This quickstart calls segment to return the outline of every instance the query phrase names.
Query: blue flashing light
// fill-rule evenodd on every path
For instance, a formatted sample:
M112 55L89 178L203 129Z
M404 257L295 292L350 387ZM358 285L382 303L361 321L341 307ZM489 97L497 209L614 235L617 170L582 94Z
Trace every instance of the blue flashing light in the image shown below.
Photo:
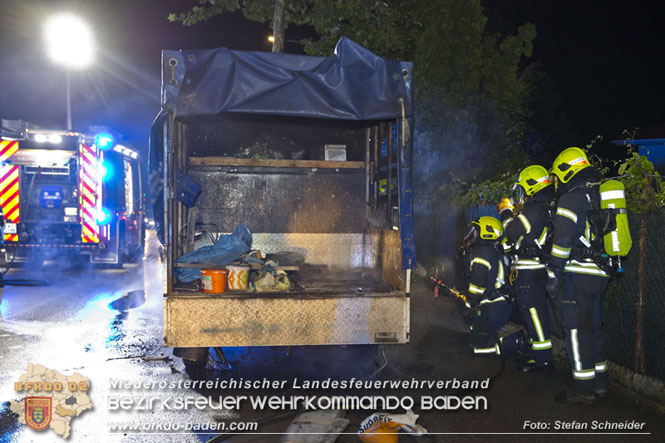
M97 216L97 224L101 226L106 225L110 223L112 219L112 215L110 211L106 208L102 208L98 211Z
M114 143L114 139L112 135L107 133L99 133L95 138L95 143L101 151L107 150L113 147Z
M112 179L114 174L114 169L113 165L109 162L105 160L101 163L99 167L100 169L99 171L102 181L108 181Z

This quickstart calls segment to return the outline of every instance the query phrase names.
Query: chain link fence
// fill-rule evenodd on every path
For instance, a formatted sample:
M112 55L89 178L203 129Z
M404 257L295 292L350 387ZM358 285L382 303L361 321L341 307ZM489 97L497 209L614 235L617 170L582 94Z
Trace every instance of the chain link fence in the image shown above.
M605 311L604 328L606 348L609 360L637 372L635 354L637 330L640 242L641 215L633 214L629 219L633 245L630 255L623 263L624 271L622 276L613 278L608 288L605 300ZM665 381L665 277L665 235L662 228L665 224L665 211L649 214L646 220L646 251L643 299L643 330L642 341L644 374ZM442 276L448 283L464 289L464 272L459 259L458 248L471 215L450 206L437 205L433 206L416 206L415 211L417 259L428 270L443 266L446 274ZM550 302L551 334L563 338L563 325L560 304ZM475 215L497 215L488 213Z
M665 222L665 212L661 211L650 215L646 219L646 255L644 263L643 318L643 345L645 374L665 381L665 354L664 350L665 330L665 237L662 230ZM624 277L614 279L610 284L606 298L605 321L605 333L608 356L610 360L635 371L635 355L637 328L640 244L640 226L642 217L638 215L631 215L630 224L633 246L628 259L624 264Z

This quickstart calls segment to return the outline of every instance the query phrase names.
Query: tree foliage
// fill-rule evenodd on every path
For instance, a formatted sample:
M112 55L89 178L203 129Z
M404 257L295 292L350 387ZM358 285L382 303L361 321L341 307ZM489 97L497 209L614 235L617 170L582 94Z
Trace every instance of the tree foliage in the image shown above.
M626 195L627 205L630 212L646 215L655 210L665 207L665 187L664 189L661 175L655 169L653 163L648 160L646 156L640 155L636 148L634 137L636 130L630 132L626 130L624 133L628 136L626 143L628 150L626 159L618 163L618 172L623 182L626 189Z
M422 151L416 167L423 167L433 159L443 166L432 174L421 176L421 197L428 197L429 192L438 189L437 195L446 200L477 201L486 199L491 186L501 187L505 177L511 176L528 163L521 144L529 114L528 101L533 83L533 72L524 68L524 61L532 54L532 42L536 34L535 27L529 24L519 27L515 35L505 37L498 34L486 34L487 21L479 1L457 2L450 0L436 0L445 14L439 17L432 11L424 20L425 27L415 59L417 84L418 126L421 132L417 138L417 150Z
M619 171L619 175L625 175L622 180L626 188L626 194L627 204L631 212L642 213L648 213L654 210L665 207L665 190L662 185L662 178L659 173L655 170L653 164L648 160L646 156L640 155L637 151L631 150L627 158L621 165Z
M378 1L356 0L287 0L286 19L287 25L308 25L315 31L317 37L301 41L306 54L323 56L330 54L340 37L345 36L383 56L395 59L414 61L415 71L413 75L416 109L416 137L415 166L419 172L414 183L420 199L428 199L452 188L463 195L472 185L500 179L526 165L527 159L520 144L526 128L534 76L533 69L525 69L524 63L532 55L532 43L536 35L535 25L526 24L518 28L514 35L505 36L487 31L487 20L480 0L388 0ZM226 11L242 11L249 20L270 23L275 0L197 0L189 11L171 14L169 20L191 25Z
M186 26L192 26L204 22L217 15L227 12L231 12L242 11L245 17L250 20L264 23L272 21L274 9L274 0L195 0L195 4L188 11L169 14L168 20L172 22L180 22ZM303 0L291 0L286 13L287 22L297 24L298 11L301 7L305 6L307 2Z
M493 206L502 199L512 194L512 188L517 179L516 175L506 173L502 177L492 180L486 180L478 182L464 183L456 180L450 183L443 184L439 190L439 198L444 199L451 204L467 208L472 208L488 206Z
M588 143L584 149L592 165L607 178L614 173L618 173L618 178L625 185L627 207L630 213L636 213L646 215L652 211L665 207L665 190L663 186L662 177L645 155L639 153L634 137L638 130L636 127L633 131L626 130L622 131L626 137L624 144L626 151L625 158L613 161L609 161L593 153L592 147L602 141L602 136L598 135Z

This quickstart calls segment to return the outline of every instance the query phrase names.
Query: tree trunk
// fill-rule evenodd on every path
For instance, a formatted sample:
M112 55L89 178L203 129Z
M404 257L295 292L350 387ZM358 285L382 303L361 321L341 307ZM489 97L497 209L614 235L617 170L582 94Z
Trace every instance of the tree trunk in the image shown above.
M643 334L644 328L643 324L644 310L644 299L645 277L646 270L645 267L646 258L647 222L646 216L643 216L640 225L639 256L638 279L637 309L636 318L635 341L634 366L634 371L640 374L644 374L645 370L645 355L643 341Z
M272 53L279 53L284 52L285 32L285 24L284 19L286 0L275 0L274 16L273 23L273 39Z

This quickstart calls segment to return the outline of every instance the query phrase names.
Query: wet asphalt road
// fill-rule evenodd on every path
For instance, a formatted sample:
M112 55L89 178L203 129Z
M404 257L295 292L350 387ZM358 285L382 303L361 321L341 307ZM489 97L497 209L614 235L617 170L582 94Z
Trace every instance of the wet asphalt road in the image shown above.
M90 379L91 387L89 395L94 408L72 419L70 441L201 441L195 435L133 435L109 431L109 423L184 420L209 421L214 414L194 412L156 418L154 413L136 413L110 412L107 407L108 396L114 393L110 388L110 380L133 381L158 380L180 381L183 377L181 361L170 359L168 350L161 349L161 296L158 284L145 298L139 296L128 305L135 307L124 312L112 309L108 305L131 291L143 288L143 265L126 265L124 270L100 269L85 267L64 267L48 261L42 270L34 270L25 268L13 269L4 278L13 279L37 279L49 281L49 285L42 287L26 287L6 286L0 304L0 351L3 357L0 361L0 400L3 404L0 426L1 442L45 441L57 441L61 438L50 430L35 432L25 426L18 426L7 408L7 401L23 397L14 392L13 384L26 369L28 363L40 364L66 375L77 372ZM199 395L194 392L184 389L168 391L155 390L153 394L159 397L170 395ZM151 271L159 284L159 267L154 264ZM131 395L133 391L123 390L115 392Z
M109 305L129 292L144 287L144 265L128 265L122 270L62 267L49 262L41 271L23 268L10 271L6 278L46 279L50 284L44 287L6 287L0 302L0 396L0 442L59 441L59 437L49 430L38 433L18 424L5 403L20 396L13 389L13 384L26 369L28 363L38 363L67 375L77 372L89 378L92 386L89 395L95 408L72 420L70 441L163 441L196 442L209 440L213 435L170 431L158 433L111 432L109 425L116 422L137 424L210 423L262 420L281 411L259 411L244 407L237 411L218 409L175 411L109 411L109 398L121 394L157 398L160 402L169 397L191 397L248 394L240 390L169 388L112 390L111 381L140 382L164 381L176 384L188 380L181 361L161 346L162 322L161 278L159 264L150 261L145 265L150 285L145 296L130 300L125 311L113 310ZM332 379L368 378L378 371L377 379L410 380L491 379L490 389L466 394L487 396L489 407L486 411L414 411L420 414L419 424L438 435L423 436L418 441L503 441L526 440L605 441L611 436L566 433L562 435L514 435L531 430L524 428L524 421L548 423L590 423L594 420L614 422L639 421L650 435L629 435L613 436L618 441L662 441L665 436L665 416L654 406L614 385L608 398L593 406L564 406L553 401L552 394L567 381L567 370L560 364L553 374L520 374L513 362L473 357L468 353L466 332L456 312L453 300L445 297L433 298L427 284L415 280L412 302L412 341L410 345L348 347L230 349L226 353L231 363L230 371L211 357L205 377L210 380L235 378L287 380L289 386L295 379ZM352 391L351 394L407 395L411 396L459 394L455 391L411 390L406 391L382 390L367 392ZM259 432L282 432L291 421L290 416L261 426ZM352 433L371 411L348 411L347 416L351 423L346 432ZM226 441L278 441L276 435L240 435ZM250 391L251 395L281 395L285 390ZM337 440L344 442L358 441L354 435L343 435ZM399 441L417 441L411 437L401 437ZM339 395L339 391L318 392Z
M162 348L162 281L160 265L152 260L141 264L127 265L121 270L92 268L88 266L63 266L48 261L40 271L18 266L7 274L5 279L34 279L48 281L48 286L32 287L6 286L0 302L0 375L0 442L58 441L59 437L50 430L38 432L17 424L16 418L9 410L7 401L21 399L23 395L14 391L14 383L26 370L28 363L40 364L66 375L78 372L91 380L89 395L95 408L72 419L70 442L129 441L148 442L155 441L204 442L213 437L210 433L163 429L173 424L211 424L252 421L281 412L271 411L208 409L166 410L159 407L162 401L177 398L197 398L202 396L241 395L247 391L188 389L176 385L191 380L179 358L173 357L172 350ZM267 378L292 382L292 378L347 377L365 378L376 370L376 346L362 346L343 349L339 347L292 348L235 348L226 351L231 368L210 357L204 380L253 379ZM110 411L109 398L120 395L146 399L156 398L153 411ZM112 382L167 382L177 387L126 388L112 389ZM131 431L121 432L109 430L113 423L144 425L155 424L159 428L148 433ZM282 432L292 418L287 418L259 431ZM127 293L144 288L144 280L148 283L145 295L127 298ZM281 395L283 389L266 391L255 390L253 394ZM276 441L274 434L255 438Z

